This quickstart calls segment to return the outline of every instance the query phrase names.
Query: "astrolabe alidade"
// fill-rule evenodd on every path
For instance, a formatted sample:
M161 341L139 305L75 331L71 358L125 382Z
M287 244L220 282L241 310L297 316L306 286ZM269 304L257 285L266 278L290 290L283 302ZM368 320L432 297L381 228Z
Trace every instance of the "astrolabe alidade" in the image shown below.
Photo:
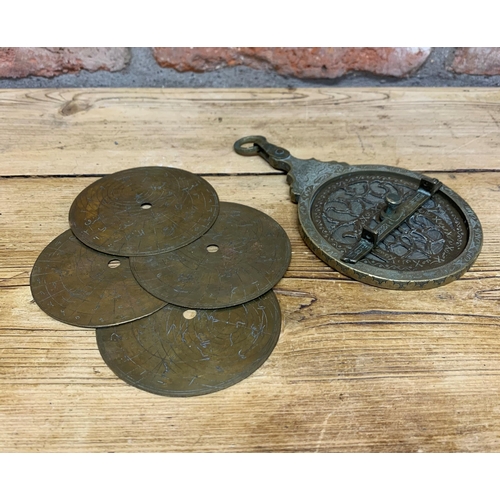
M138 167L117 172L107 175L88 186L76 197L70 209L69 216L70 227L77 238L86 245L98 251L119 256L151 255L170 251L188 244L197 239L211 227L217 218L219 206L218 197L213 187L209 183L199 176L184 170L170 167Z
M268 162L273 168L287 172L292 202L298 203L299 228L304 241L315 254L333 268L354 279L382 288L407 290L432 288L449 283L458 278L470 268L479 254L482 244L482 229L477 216L468 204L456 193L438 180L405 169L382 165L351 165L334 161L324 162L315 159L303 160L295 158L286 149L270 144L263 136L248 136L237 141L233 147L238 154L246 156L258 155Z
M96 329L97 344L104 361L118 377L134 387L163 396L196 396L221 390L243 380L259 368L271 354L278 340L281 327L281 316L278 302L273 292L269 291L262 296L238 306L214 310L192 310L178 307L169 304L148 317L120 326Z

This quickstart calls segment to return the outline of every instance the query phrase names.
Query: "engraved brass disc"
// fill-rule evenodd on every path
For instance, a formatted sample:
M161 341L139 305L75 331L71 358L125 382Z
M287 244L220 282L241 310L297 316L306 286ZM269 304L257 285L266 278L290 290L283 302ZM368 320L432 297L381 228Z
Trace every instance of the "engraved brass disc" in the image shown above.
M102 252L120 256L149 255L170 251L188 244L198 238L209 229L218 216L218 197L212 186L199 176L181 169L161 167L140 167L121 171L105 176L84 189L75 199L70 209L69 216L70 226L77 237L88 246Z
M397 193L403 203L413 197L419 188L419 180L407 173L385 170L369 170L343 175L324 183L315 193L309 206L309 212L301 211L301 233L309 247L316 253L324 256L326 262L347 275L371 284L393 288L430 288L456 279L470 267L480 247L472 238L474 229L469 225L477 220L468 205L449 189L444 186L358 262L352 263L344 261L342 257L359 241L363 228L374 228L380 221L380 216L386 204L385 200L390 193ZM328 253L323 251L328 246Z
M334 161L324 162L315 159L303 160L293 157L286 149L270 144L261 135L241 138L234 146L236 153L246 156L259 155L274 168L287 172L292 202L298 203L299 229L304 241L315 254L333 268L350 277L371 285L392 289L427 289L446 284L458 278L469 269L479 255L482 244L482 229L478 218L472 209L459 195L439 181L405 169L383 165L351 165Z
M215 309L237 305L256 298L272 288L285 274L291 258L291 247L287 234L279 224L266 214L250 207L234 203L222 202L218 219L208 232L191 244L171 252L157 255L131 258L131 267L136 279L146 290L166 302L183 307Z
M269 291L264 295L247 303L235 307L213 310L189 310L170 305L143 319L115 327L97 329L96 333L99 350L105 362L117 376L129 384L146 391L165 396L196 396L221 390L243 380L260 367L270 355L278 341L281 325L281 316L278 302L273 292Z
M56 238L42 251L34 265L30 279L31 292L35 301L43 311L53 318L68 324L90 328L115 325L135 320L150 314L163 307L165 303L145 291L136 281L131 272L128 258L113 256L96 251L83 245L73 234L70 229Z

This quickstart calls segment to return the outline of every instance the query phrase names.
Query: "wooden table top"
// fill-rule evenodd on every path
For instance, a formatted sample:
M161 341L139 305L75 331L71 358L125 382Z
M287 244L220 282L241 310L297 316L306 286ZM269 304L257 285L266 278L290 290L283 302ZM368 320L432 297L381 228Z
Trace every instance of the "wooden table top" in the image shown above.
M273 451L288 452L369 451L391 452L500 451L500 268L499 264L500 178L500 90L490 89L357 89L323 88L319 89L126 89L0 90L0 451ZM150 165L172 166L201 174L215 187L221 200L243 203L266 212L283 226L292 241L292 260L286 275L275 287L283 315L281 337L271 356L259 370L237 385L210 395L188 398L167 398L146 393L122 382L106 366L97 349L94 331L65 325L45 315L32 300L28 280L35 258L52 239L68 228L67 214L74 196L100 176L126 168ZM443 287L425 291L402 292L379 289L346 278L316 258L300 239L295 205L291 203L285 177L257 157L243 157L233 153L233 141L250 134L263 135L300 158L398 166L436 176L465 199L479 215L484 231L483 249L475 264L461 279Z

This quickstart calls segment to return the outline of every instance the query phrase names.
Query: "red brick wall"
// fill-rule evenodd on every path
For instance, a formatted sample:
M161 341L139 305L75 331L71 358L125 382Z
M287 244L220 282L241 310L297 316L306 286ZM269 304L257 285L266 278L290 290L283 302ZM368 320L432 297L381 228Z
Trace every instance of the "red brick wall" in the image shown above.
M270 71L280 75L305 79L335 79L355 70L372 74L399 78L411 76L432 56L432 48L152 48L152 52L158 65L165 68L172 68L180 72L209 72L225 67L243 65L259 70ZM0 48L0 78L21 78L29 76L51 77L66 73L76 73L82 70L93 72L98 70L119 71L126 69L130 59L130 50L126 48ZM500 48L456 48L446 68L450 74L489 75L500 75Z
M0 78L22 78L28 76L38 76L51 77L66 73L75 73L83 69L90 71L104 70L109 71L118 71L124 69L128 63L130 58L129 50L125 48L0 48Z

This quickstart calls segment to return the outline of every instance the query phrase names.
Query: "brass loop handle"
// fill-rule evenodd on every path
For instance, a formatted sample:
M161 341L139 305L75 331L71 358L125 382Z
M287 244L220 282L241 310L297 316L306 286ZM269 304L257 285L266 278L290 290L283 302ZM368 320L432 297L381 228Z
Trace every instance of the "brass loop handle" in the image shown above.
M273 167L273 168L287 172L291 169L288 163L292 158L287 150L278 146L276 146L268 142L264 136L248 136L242 138L235 142L234 149L238 154L245 156L250 156L259 155ZM242 147L247 144L254 144L250 147Z
M239 154L245 156L251 156L258 155L261 150L259 147L259 143L262 144L266 144L267 142L266 138L262 136L248 136L240 139L234 143L234 150ZM248 144L254 144L250 147L242 147Z

